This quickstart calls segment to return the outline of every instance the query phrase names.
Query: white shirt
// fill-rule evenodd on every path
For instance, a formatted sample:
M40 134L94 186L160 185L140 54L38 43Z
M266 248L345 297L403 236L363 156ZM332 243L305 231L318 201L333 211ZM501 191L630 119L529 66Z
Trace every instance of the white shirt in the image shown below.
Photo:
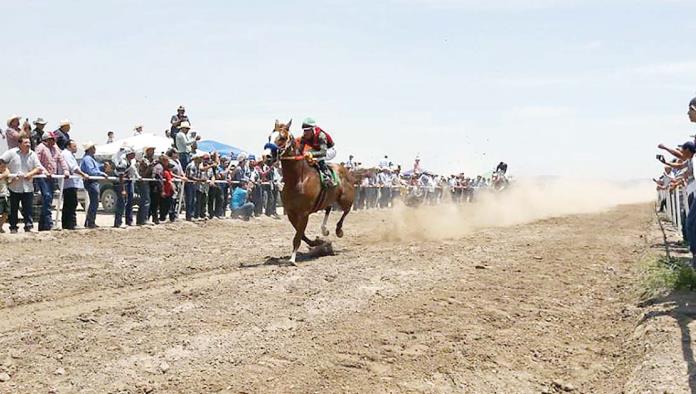
M43 168L35 152L30 150L27 154L22 154L18 148L14 148L7 151L0 156L7 164L7 167L11 174L19 174L23 175L28 173L37 168ZM16 193L31 193L34 191L33 180L27 180L22 176L15 177L9 185L9 189Z
M75 157L74 154L67 149L60 152L68 167L68 170L71 176L76 175L75 171L79 168L79 166ZM80 188L80 189L84 187L82 178L72 178L64 180L64 189L73 188Z

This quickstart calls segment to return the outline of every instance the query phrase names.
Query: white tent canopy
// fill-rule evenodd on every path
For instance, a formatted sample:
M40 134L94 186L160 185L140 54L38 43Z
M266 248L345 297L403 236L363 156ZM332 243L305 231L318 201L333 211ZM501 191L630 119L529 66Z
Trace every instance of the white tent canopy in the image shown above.
M172 140L163 136L157 136L153 134L148 134L144 133L139 135L126 138L114 141L114 143L97 145L96 148L95 158L98 160L115 160L118 152L123 148L128 147L134 149L136 153L136 157L141 157L144 151L144 148L149 146L155 148L155 155L158 156L164 153L172 147Z

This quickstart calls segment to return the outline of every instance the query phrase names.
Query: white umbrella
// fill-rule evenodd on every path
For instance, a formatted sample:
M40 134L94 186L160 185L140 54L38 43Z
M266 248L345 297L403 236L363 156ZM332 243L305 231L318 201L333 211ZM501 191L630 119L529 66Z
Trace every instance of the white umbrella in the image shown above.
M145 147L154 147L156 157L163 153L164 153L172 147L172 139L161 136L157 136L153 134L142 134L114 141L114 143L97 145L96 147L95 158L98 160L115 160L117 155L121 148L128 147L134 149L136 153L136 157L141 157Z

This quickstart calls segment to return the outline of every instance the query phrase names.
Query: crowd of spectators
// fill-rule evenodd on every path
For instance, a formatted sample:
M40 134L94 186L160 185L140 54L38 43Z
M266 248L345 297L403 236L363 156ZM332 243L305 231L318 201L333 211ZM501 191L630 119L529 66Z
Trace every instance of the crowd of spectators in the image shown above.
M232 157L199 150L197 145L201 137L191 130L191 121L182 105L170 119L170 127L164 132L171 141L171 147L164 152L156 152L155 146L144 146L141 153L128 146L121 147L113 159L104 161L95 159L96 145L93 141L82 144L84 155L77 159L78 144L70 135L71 121L61 120L54 131L47 131L47 121L40 117L31 123L14 114L7 121L7 130L0 130L0 232L4 232L3 224L8 221L10 232L17 233L21 216L25 232L31 232L37 220L39 232L55 228L54 216L59 219L62 229L71 230L78 228L76 212L81 189L88 195L84 228L97 228L97 213L100 200L100 188L108 183L116 192L113 227L137 225L157 225L166 221L177 221L181 212L185 221L231 218L246 220L263 215L277 219L282 177L279 164L269 165L244 152ZM415 159L412 169L402 174L401 166L393 164L386 155L375 168L365 169L351 156L343 165L358 177L354 209L389 208L399 199L420 204L435 204L446 199L457 202L472 201L476 190L496 185L504 179L507 168L497 168L493 176L469 178L461 174L447 177L436 175L422 168L419 156ZM106 144L116 143L114 131L108 131ZM134 137L143 133L143 125L137 125L133 130ZM57 190L63 191L56 204ZM60 216L55 216L55 209L60 209Z
M696 258L696 210L694 204L694 194L696 190L696 184L694 180L693 159L696 152L696 136L691 134L690 139L674 148L660 143L657 148L671 155L668 159L663 153L656 156L657 160L664 165L662 174L657 178L653 178L660 196L659 201L660 211L664 211L667 205L667 200L676 194L676 198L681 202L679 212L676 212L680 220L684 244L688 246L692 255ZM690 101L687 113L690 122L696 123L696 97ZM696 259L692 257L692 267L696 266Z

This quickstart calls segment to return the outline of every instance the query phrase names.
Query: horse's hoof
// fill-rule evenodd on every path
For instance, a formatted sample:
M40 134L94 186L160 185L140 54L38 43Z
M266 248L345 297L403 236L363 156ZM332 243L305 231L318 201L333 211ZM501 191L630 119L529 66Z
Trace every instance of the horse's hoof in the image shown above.
M322 229L322 235L325 236L325 237L330 235L330 232L326 229Z
M340 238L344 237L343 236L343 230L341 229L337 229L336 232L336 236Z

